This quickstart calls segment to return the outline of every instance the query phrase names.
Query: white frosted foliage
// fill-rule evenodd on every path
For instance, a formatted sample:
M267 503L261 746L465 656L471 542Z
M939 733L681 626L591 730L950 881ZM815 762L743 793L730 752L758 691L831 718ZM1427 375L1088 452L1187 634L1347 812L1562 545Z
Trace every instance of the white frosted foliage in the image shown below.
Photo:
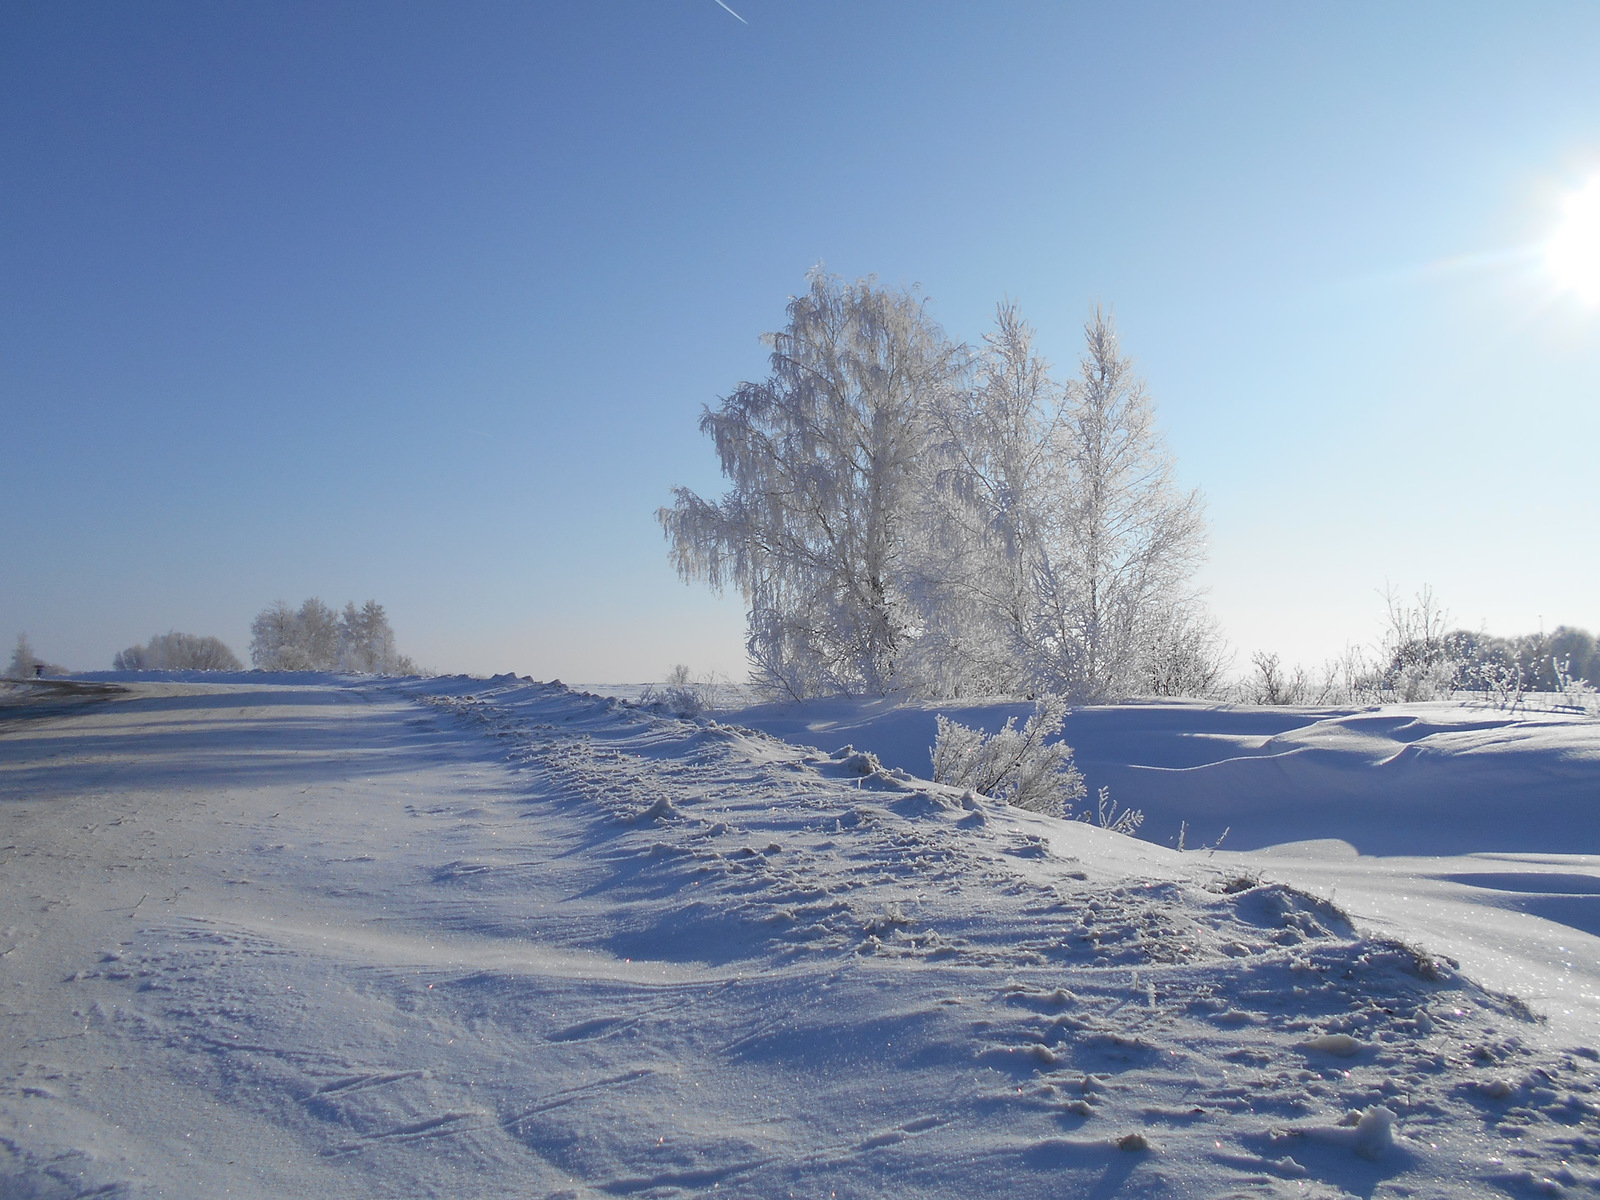
M713 503L682 487L658 514L682 577L740 589L750 606L747 645L757 685L772 695L798 699L833 693L953 696L1060 693L1076 700L1208 692L1221 674L1221 643L1189 582L1203 555L1204 530L1199 493L1179 490L1147 391L1120 350L1110 317L1097 308L1085 328L1086 349L1077 379L1059 384L1033 349L1033 330L1006 304L979 351L951 342L913 295L864 280L851 284L818 271L807 293L790 301L786 330L770 335L772 374L764 383L745 383L701 419L701 429L713 438L731 491Z

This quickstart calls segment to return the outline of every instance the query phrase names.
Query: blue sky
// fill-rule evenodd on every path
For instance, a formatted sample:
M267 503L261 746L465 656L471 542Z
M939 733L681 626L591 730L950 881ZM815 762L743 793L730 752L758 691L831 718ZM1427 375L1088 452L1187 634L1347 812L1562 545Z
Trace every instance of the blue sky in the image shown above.
M715 456L695 427L700 407L765 371L760 341L812 265L921 286L952 335L976 340L1002 296L1017 299L1055 363L1070 366L1089 306L1108 303L1155 396L1183 479L1207 494L1212 534L1204 585L1242 664L1257 647L1310 663L1375 635L1382 588L1432 586L1461 624L1510 634L1563 622L1600 628L1596 455L1600 434L1600 312L1556 287L1538 254L1566 195L1600 169L1600 8L1591 5L959 4L733 3L744 24L710 0L613 4L61 4L0 2L0 638L24 631L48 659L103 668L119 648L172 628L220 636L244 657L251 617L273 599L381 600L408 652L437 668L598 682L659 677L673 662L742 675L742 606L677 582L652 515L675 483L718 493Z

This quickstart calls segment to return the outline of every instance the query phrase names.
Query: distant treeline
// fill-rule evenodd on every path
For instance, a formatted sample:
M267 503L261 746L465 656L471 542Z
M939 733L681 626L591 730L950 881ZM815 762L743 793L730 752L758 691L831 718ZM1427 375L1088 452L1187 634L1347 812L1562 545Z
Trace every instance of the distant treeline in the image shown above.
M252 625L251 658L256 669L271 671L340 671L376 674L418 674L418 669L411 659L399 652L383 606L371 599L359 609L350 602L340 614L313 596L296 609L279 600L258 614ZM112 669L119 671L163 670L236 671L245 669L236 654L217 637L170 631L116 653ZM19 636L4 675L14 678L67 674L66 669L40 659L25 634Z
M1240 684L1240 698L1253 703L1277 704L1384 703L1446 699L1459 693L1474 693L1510 707L1531 693L1560 694L1568 706L1592 712L1600 711L1600 646L1589 631L1565 624L1548 633L1501 636L1450 627L1450 618L1427 587L1410 603L1387 593L1385 629L1372 655L1355 646L1317 672L1301 667L1287 668L1275 653L1258 652L1252 657L1253 673Z

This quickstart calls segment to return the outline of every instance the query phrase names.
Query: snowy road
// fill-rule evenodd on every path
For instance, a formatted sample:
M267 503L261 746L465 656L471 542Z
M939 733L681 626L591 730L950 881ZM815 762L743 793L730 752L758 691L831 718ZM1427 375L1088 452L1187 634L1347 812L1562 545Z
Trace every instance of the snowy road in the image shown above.
M1185 854L1001 808L753 735L664 720L562 689L507 678L380 685L331 680L275 685L147 684L72 712L0 720L0 1195L279 1196L968 1195L1000 1184L1015 1195L1529 1195L1588 1190L1600 1171L1596 1056L1513 1001L1484 991L1427 953L1362 934L1318 897L1264 883L1227 856ZM1312 853L1280 861L1338 899L1357 887L1336 860Z

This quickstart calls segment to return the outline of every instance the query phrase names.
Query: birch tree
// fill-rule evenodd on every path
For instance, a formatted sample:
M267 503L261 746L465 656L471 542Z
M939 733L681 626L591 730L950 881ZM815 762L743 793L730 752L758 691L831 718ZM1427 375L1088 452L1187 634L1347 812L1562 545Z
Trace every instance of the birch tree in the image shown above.
M919 652L940 696L1012 693L1030 688L1032 671L1027 660L1036 560L1042 548L1044 513L1059 500L1062 480L1055 457L1056 432L1061 422L1065 391L1051 378L1048 363L1033 350L1034 329L1021 319L1015 304L1004 303L976 361L974 386L949 392L937 415L938 437L930 502L924 521L931 543L921 557L933 575L922 583L929 615Z
M699 427L712 438L731 489L715 502L678 487L672 505L657 512L681 577L740 589L748 604L747 648L758 687L797 699L830 692L880 693L909 685L904 660L922 625L915 583L928 574L912 563L934 415L960 374L964 359L915 296L863 279L852 284L817 270L806 293L789 301L786 328L769 336L771 375L761 383L743 383L714 410L706 408Z
M396 640L383 606L370 599L359 611L352 602L347 604L339 620L338 630L339 636L338 665L340 670L376 674L409 674L416 670L411 661L397 650Z
M1111 318L1097 307L1085 327L1085 352L1061 422L1052 432L1052 447L1061 471L1057 502L1041 509L1039 542L1032 569L1035 608L1026 631L1030 663L1038 686L1083 700L1103 700L1136 693L1150 676L1150 659L1177 610L1194 606L1189 582L1203 555L1205 530L1200 493L1177 488L1173 462L1155 422L1154 406L1131 361L1122 355Z
M1097 310L1085 328L1086 348L1078 379L1059 385L1034 349L1034 332L1011 304L1001 304L979 360L976 386L955 398L941 414L940 466L931 521L938 550L923 556L944 574L923 652L940 663L948 694L991 692L1063 693L1080 700L1098 700L1153 690L1165 693L1212 686L1221 669L1221 646L1187 584L1204 546L1198 493L1179 494L1148 395L1121 352L1109 317Z

